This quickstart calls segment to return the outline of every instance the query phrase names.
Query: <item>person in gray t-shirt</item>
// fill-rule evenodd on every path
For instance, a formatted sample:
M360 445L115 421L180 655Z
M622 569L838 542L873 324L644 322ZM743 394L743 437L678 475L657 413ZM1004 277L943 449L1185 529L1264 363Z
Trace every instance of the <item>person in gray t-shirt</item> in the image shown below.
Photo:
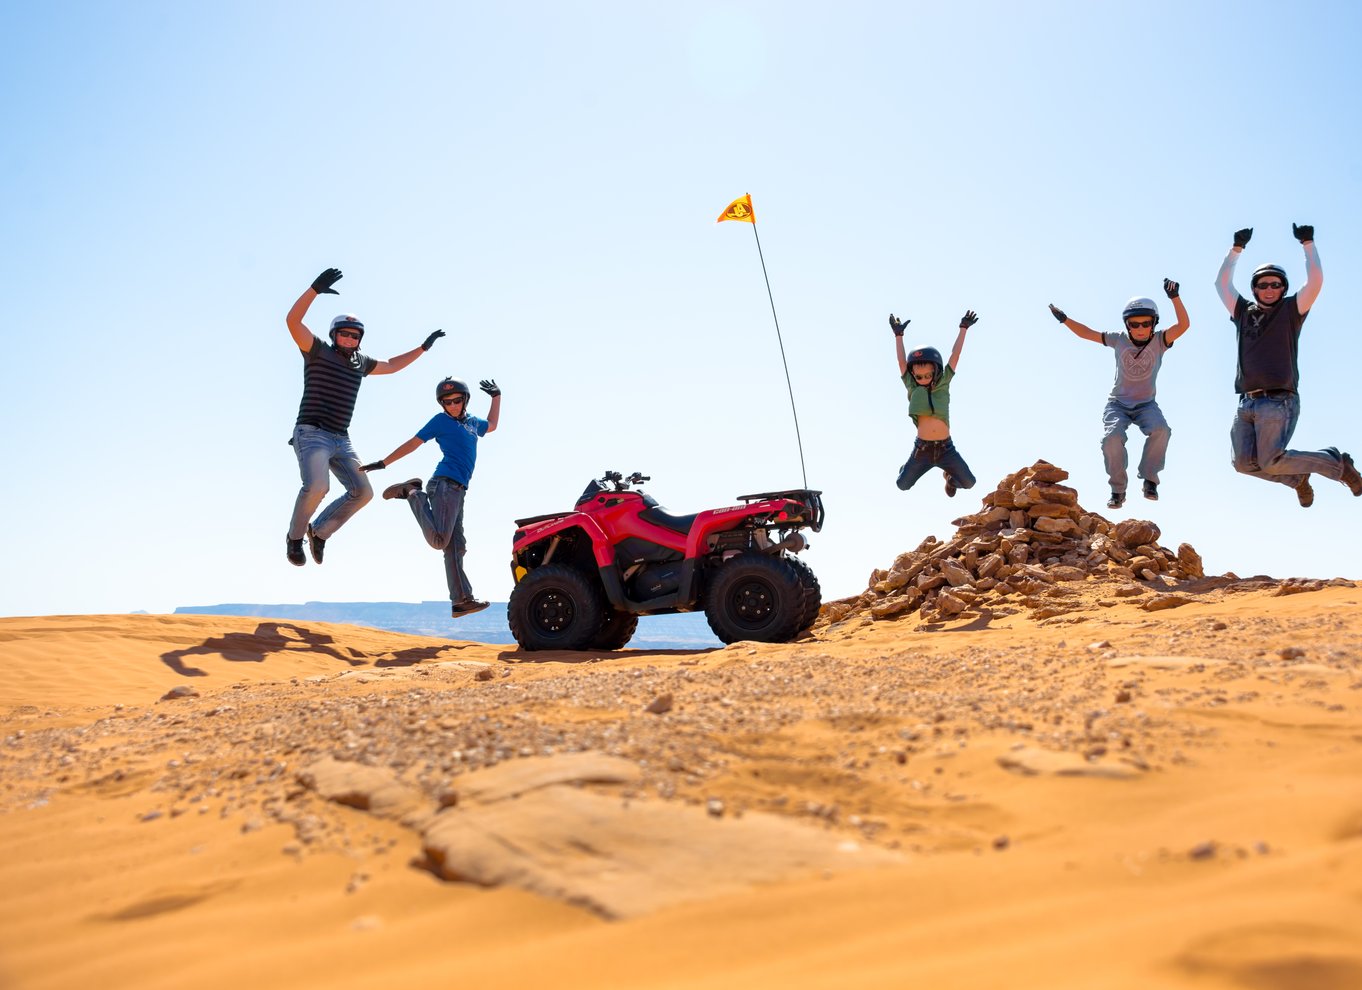
M1164 354L1190 326L1177 283L1165 278L1163 286L1174 307L1178 322L1166 330L1155 332L1159 317L1157 305L1151 298L1139 297L1131 299L1122 310L1126 333L1100 333L1070 318L1051 303L1051 313L1078 337L1111 347L1115 353L1115 380L1104 410L1102 448L1112 494L1106 507L1119 508L1124 504L1128 480L1127 431L1133 423L1146 437L1138 472L1146 499L1157 500L1159 484L1171 431L1156 400L1156 379Z

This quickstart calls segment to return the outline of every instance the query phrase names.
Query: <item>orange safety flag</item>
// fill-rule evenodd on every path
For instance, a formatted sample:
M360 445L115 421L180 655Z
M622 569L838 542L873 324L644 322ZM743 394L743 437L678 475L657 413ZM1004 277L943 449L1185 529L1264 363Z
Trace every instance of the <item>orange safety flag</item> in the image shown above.
M722 222L728 220L746 222L755 224L755 218L750 193L733 201L718 218L716 222Z

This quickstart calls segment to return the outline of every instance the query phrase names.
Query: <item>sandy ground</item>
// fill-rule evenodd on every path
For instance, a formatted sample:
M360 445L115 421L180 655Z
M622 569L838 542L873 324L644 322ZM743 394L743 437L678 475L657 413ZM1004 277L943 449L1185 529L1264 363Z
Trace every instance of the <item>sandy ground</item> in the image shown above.
M414 985L497 987L941 987L1359 989L1362 973L1362 588L1341 584L1286 595L1277 583L1251 580L1205 591L1180 608L1151 613L1089 579L1048 619L983 614L952 623L852 618L788 646L741 644L703 653L530 654L343 626L222 617L58 616L0 621L0 988L359 987Z

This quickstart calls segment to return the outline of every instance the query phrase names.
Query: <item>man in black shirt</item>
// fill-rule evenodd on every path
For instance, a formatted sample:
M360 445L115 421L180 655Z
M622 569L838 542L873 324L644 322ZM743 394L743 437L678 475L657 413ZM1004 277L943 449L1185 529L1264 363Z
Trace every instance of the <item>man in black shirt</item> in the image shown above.
M1237 260L1252 235L1252 227L1235 232L1233 245L1221 267L1215 286L1236 327L1238 354L1235 388L1240 401L1231 433L1234 468L1239 472L1294 487L1301 507L1310 507L1314 497L1309 474L1318 474L1344 483L1355 496L1362 496L1362 479L1350 455L1332 447L1310 452L1286 449L1300 415L1298 349L1301 328L1322 287L1322 271L1311 225L1293 225L1293 232L1304 248L1307 276L1305 285L1297 294L1287 296L1288 280L1284 269L1274 264L1261 265L1252 275L1253 303L1246 300L1233 288L1232 277Z
M302 321L318 294L339 294L332 286L343 276L340 270L331 267L318 276L293 305L286 318L288 329L304 358L304 391L291 443L297 457L302 481L287 534L286 555L289 562L302 567L306 561L301 543L306 534L314 562L322 564L326 540L372 498L372 488L347 435L359 387L368 374L390 374L407 367L444 335L442 329L431 333L419 347L382 362L359 352L365 326L354 314L343 314L332 319L329 344L312 333ZM347 492L329 504L314 522L311 517L329 490L328 471L335 474Z

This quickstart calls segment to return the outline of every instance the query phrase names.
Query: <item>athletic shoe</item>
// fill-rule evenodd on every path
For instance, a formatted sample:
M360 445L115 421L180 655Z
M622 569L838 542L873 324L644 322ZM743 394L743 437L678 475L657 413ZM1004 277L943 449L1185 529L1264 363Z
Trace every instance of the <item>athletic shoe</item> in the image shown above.
M1124 492L1117 492L1113 491L1109 499L1106 504L1109 509L1120 509L1124 504L1126 496Z
M1156 501L1159 499L1158 490L1158 483L1146 479L1143 483L1143 495L1147 500Z
M1305 475L1302 480L1295 488L1298 498L1299 503L1302 508L1308 508L1313 504L1314 498L1314 492L1309 479L1309 475Z
M310 551L313 561L320 566L323 562L326 540L316 536L312 526L309 524L307 531L307 537Z
M418 478L414 478L404 482L390 486L383 491L382 496L385 500L392 499L407 499L413 492L422 490L422 481Z
M472 598L466 598L452 605L451 612L453 618L457 618L477 612L487 608L489 604L488 602L479 600Z
M1362 475L1355 466L1351 455L1344 452L1341 456L1343 472L1340 480L1348 486L1354 496L1362 496Z
M296 566L305 566L306 560L303 549L303 539L298 539L286 538L286 556L288 561Z
M954 497L957 492L957 488L953 476L946 474L945 481L945 492L948 497Z

